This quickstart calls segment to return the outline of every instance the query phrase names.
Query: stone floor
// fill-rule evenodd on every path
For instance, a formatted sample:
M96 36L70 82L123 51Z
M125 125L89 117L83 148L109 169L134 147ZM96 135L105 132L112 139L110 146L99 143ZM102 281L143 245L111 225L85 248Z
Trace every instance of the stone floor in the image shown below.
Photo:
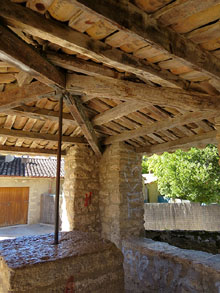
M34 224L30 225L20 225L4 227L0 228L0 241L6 239L10 239L23 236L35 235L39 235L43 234L52 233L54 232L54 227L53 225L45 224Z

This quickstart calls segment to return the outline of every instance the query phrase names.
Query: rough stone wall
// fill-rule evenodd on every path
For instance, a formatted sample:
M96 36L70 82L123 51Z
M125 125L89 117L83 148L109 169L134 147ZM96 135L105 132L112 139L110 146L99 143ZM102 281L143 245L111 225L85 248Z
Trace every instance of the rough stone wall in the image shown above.
M49 234L47 235L23 237L10 240L5 240L0 242L0 293L15 292L37 293L42 292L47 293L54 292L61 293L65 292L86 293L94 292L99 293L120 293L124 292L123 256L121 252L114 244L95 236L85 232L73 231L74 232L60 233L60 240L59 245L53 245L53 235ZM16 250L16 254L11 252Z
M127 146L123 143L116 143L106 148L101 160L100 167L100 187L99 198L100 216L102 232L102 236L114 242L119 247L121 247L121 239L127 236L132 235L139 236L143 229L143 199L142 188L141 165L142 156L134 152L132 147Z
M41 194L47 192L51 193L55 193L55 178L35 178L15 177L17 178L11 177L1 177L0 180L0 187L29 187L29 194L28 215L28 224L35 224L40 222L40 206ZM61 182L61 187L62 185L63 179Z
M70 231L74 229L84 231L100 232L99 205L99 160L88 146L75 146L70 148L65 158L65 167L64 194L63 203L62 226L62 231Z
M149 204L144 204L144 208L145 210L144 215L145 225L144 223L145 230L193 230L216 231L220 231L220 205L214 205L202 206L198 203L173 203L169 204L163 203L151 203Z
M166 243L156 242L150 239L137 238L123 241L122 246L122 251L124 255L125 287L127 293L159 292L164 293L203 292L218 293L220 292L220 254L215 255L205 252L181 249L170 245Z

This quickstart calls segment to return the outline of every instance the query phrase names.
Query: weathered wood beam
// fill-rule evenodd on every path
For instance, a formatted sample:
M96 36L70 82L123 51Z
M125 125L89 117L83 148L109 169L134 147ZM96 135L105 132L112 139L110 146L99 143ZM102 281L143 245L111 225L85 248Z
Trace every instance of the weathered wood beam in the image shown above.
M31 139L41 141L50 141L57 142L58 140L58 136L56 135L47 134L41 133L31 132L19 130L15 130L11 129L0 128L0 137L14 138L18 138ZM63 136L62 140L64 141L62 142L73 144L87 144L86 140L84 138L78 137Z
M20 106L7 111L7 114L13 115L17 115L40 120L38 119L46 120L48 119L53 121L58 122L59 114L59 112L56 112L51 110L43 109L35 107L23 105ZM74 126L72 125L77 125L73 118L71 114L67 113L63 113L63 124ZM1 108L0 110L1 112Z
M94 129L85 112L84 107L81 101L81 96L76 96L66 93L65 96L65 100L70 112L75 120L78 124L91 147L97 156L100 157L102 153L101 150L100 144L96 136Z
M145 107L146 107L146 103L142 102L132 101L128 101L120 104L95 116L92 120L92 124L95 126L104 124L109 122L110 121L120 118L127 115L131 113L139 110Z
M108 0L102 0L101 2L98 0L76 0L79 2L103 16L120 27L123 27L130 31L131 34L137 35L149 42L152 47L161 50L162 54L167 52L188 66L192 67L192 68L203 72L211 76L220 80L220 60L208 52L202 49L196 44L170 29L162 26L154 19L128 1Z
M119 100L145 102L146 104L151 104L163 106L168 106L193 111L203 111L201 110L214 111L220 109L220 96L214 96L181 90L182 89L177 89L158 87L152 87L145 84L136 83L128 81L124 81L115 79L93 77L71 74L67 76L67 83L66 85L67 89L73 92L80 92L91 97L99 97Z
M67 54L53 53L51 52L46 54L48 60L55 65L61 67L65 69L70 70L92 76L105 76L113 78L120 78L118 77L125 75L115 70L94 62L81 59L74 56L66 55Z
M38 81L37 81L30 84L19 87L16 87L12 89L4 91L5 92L0 92L0 111L2 112L6 111L11 108L17 107L18 106L22 103L30 102L37 99L37 98L41 98L48 94L53 93L54 89Z
M43 156L48 155L56 155L57 151L56 150L46 149L36 148L18 147L14 146L0 145L0 149L1 153L10 153L14 154L19 153L26 154L41 155ZM63 156L67 154L66 153L65 151L62 151L62 154Z
M182 149L186 150L192 147L196 147L201 148L205 147L208 144L217 144L217 140L216 137L217 131L211 131L206 133L202 134L193 135L189 137L185 137L174 141L171 141L164 143L156 145L148 146L144 147L136 148L136 152L140 153L144 153L148 156L155 154L160 154L164 152L172 152L176 150L177 149Z
M163 70L157 65L152 66L149 62L139 59L118 49L113 48L103 42L95 40L84 34L76 31L55 21L48 19L41 15L29 9L15 3L13 3L8 0L1 0L0 3L1 4L0 15L8 25L18 28L32 35L66 48L88 57L96 60L112 67L115 67L121 70L135 74L140 77L151 81L165 85L165 86L186 88L188 87L188 83L182 79L171 73L167 70Z
M15 34L8 29L0 25L1 42L0 43L0 59L19 68L23 71L29 74L40 81L50 86L54 86L55 85L62 88L65 88L65 75L62 73L54 66L45 59L34 50L27 44L22 40L18 38ZM1 5L3 1L1 1L0 3Z
M126 131L120 134L108 137L104 142L106 144L111 144L115 142L124 141L135 138L140 136L144 136L149 134L156 133L159 131L170 129L177 127L181 125L186 125L193 122L200 121L204 119L208 119L215 116L217 114L213 112L209 112L201 111L203 112L198 112L188 113L178 116L174 118L168 118L165 120L161 120L163 121L156 122L148 126L144 126L134 130Z

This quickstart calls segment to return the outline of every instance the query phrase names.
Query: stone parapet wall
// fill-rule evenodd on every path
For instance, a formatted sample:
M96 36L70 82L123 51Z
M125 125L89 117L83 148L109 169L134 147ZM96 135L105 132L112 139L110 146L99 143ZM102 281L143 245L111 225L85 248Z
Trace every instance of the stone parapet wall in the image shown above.
M157 292L170 293L174 293L189 292L193 293L198 292L220 293L220 254L215 255L205 252L181 249L170 245L166 243L156 242L150 239L140 238L134 238L132 239L124 240L122 243L122 251L124 255L125 287L127 293L149 293Z
M145 225L144 223L145 230L193 230L216 231L220 231L220 205L212 205L202 206L198 203L151 203L149 204L144 204L144 215Z
M69 231L75 229L83 231L100 232L99 205L99 160L88 146L75 146L70 148L65 158L65 173L64 188L63 210L65 214L62 215L62 229L65 231Z
M123 255L119 249L111 242L87 233L77 231L61 233L60 238L60 242L57 246L53 245L53 235L33 236L25 237L9 240L0 241L0 293L15 292L37 293L42 292L47 293L51 292L64 293L62 292L87 293L93 292L100 293L120 293L124 291Z
M129 235L134 235L139 236L143 228L143 200L142 189L141 162L142 158L140 154L135 153L134 149L122 143L116 143L106 148L100 163L100 186L99 199L100 215L102 231L102 236L111 240L119 247L121 246L121 239Z

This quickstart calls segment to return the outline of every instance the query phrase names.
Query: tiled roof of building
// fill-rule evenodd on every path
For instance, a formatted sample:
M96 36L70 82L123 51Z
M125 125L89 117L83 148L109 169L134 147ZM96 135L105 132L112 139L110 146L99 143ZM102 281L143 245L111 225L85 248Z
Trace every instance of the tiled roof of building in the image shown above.
M35 177L47 177L52 178L56 177L56 166L57 162L56 158L38 158L34 157L30 158L17 157L11 158L11 161L7 162L7 156L0 156L0 176L14 176ZM61 165L61 177L64 177L64 161L62 158Z

